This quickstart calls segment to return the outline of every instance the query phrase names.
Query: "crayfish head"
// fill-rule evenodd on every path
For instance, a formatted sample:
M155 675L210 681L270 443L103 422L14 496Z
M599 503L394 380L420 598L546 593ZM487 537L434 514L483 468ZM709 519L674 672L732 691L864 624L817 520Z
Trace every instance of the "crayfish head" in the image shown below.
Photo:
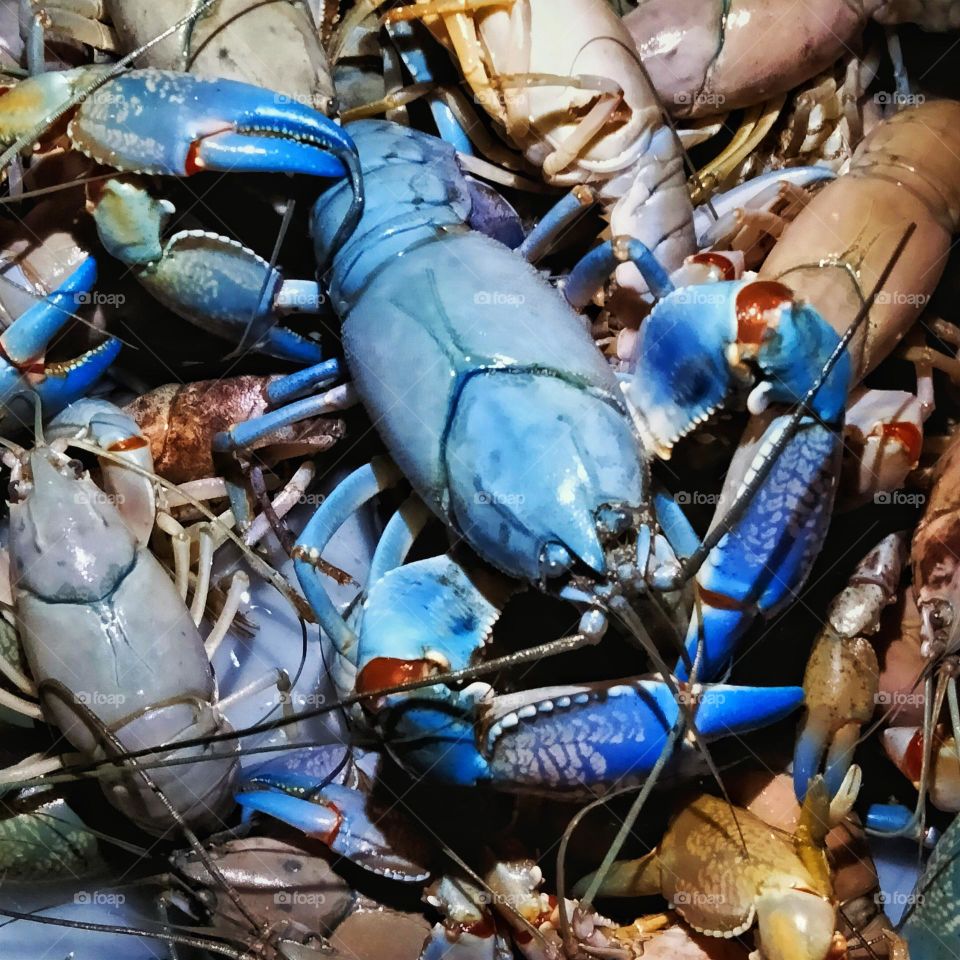
M756 906L761 953L764 960L825 960L834 954L836 924L835 907L828 899L808 889L794 887L764 893L757 899Z

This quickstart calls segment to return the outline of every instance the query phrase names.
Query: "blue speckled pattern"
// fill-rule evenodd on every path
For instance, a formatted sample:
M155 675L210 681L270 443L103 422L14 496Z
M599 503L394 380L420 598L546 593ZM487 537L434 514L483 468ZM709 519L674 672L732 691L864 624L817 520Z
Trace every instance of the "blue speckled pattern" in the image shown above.
M737 640L758 611L768 615L793 598L795 592L805 581L818 554L830 522L842 450L839 431L808 419L776 460L766 480L742 516L711 552L697 576L698 588L726 597L737 609L724 609L706 602L701 606L704 657L700 677L714 677L721 671L732 654ZM755 460L772 446L789 418L785 415L774 419L764 431ZM696 655L701 619L695 609L687 634L687 649L692 659ZM680 679L689 678L682 662L676 668Z

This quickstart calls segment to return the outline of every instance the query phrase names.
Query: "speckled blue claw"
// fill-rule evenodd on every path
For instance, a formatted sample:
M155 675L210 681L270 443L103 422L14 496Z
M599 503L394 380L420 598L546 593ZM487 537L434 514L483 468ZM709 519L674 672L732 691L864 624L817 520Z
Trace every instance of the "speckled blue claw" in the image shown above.
M394 754L413 772L462 787L486 782L501 788L535 791L576 791L650 773L677 721L687 719L667 682L649 679L538 689L498 697L487 683L475 682L461 689L441 682L412 691L376 696L378 690L474 665L480 657L514 584L478 565L464 566L449 554L395 567L380 577L370 589L357 620L356 691L370 695L365 708L389 736ZM682 689L696 715L696 724L705 739L745 732L784 717L802 703L803 691L796 687L770 688L712 686Z
M121 170L183 177L206 170L301 173L330 178L341 178L356 169L354 144L343 129L316 110L260 87L227 79L202 77L173 71L146 69L126 73L107 82L83 101L69 128L75 146L101 163Z
M840 460L845 405L851 377L851 363L847 352L832 360L840 339L834 329L810 306L796 299L789 287L773 280L746 280L687 286L662 299L645 321L638 336L632 376L624 390L647 448L666 459L680 439L704 423L735 394L745 394L748 412L755 414L726 479L714 529L720 537L697 573L697 597L685 647L691 665L700 657L695 679L708 680L718 676L731 657L735 644L758 614L770 615L802 586L823 541L830 518ZM788 415L773 416L772 404L798 405L816 384L819 388L809 401L809 412L791 438ZM729 521L723 516L748 482L756 487L747 509ZM681 664L675 669L680 679L690 679L691 670ZM833 365L819 383L829 360Z
M190 322L235 344L238 351L254 351L294 363L315 364L323 358L320 345L281 325L279 321L284 309L286 284L279 272L252 250L217 234L201 231L177 233L166 243L159 259L134 270L138 279L157 301ZM310 303L302 305L300 312L312 312ZM303 291L303 283L297 283L297 291Z
M737 642L758 614L770 615L791 599L806 580L830 522L842 447L842 432L806 417L794 437L780 450L766 479L745 511L707 557L696 578L698 597L688 630L685 648L692 663L700 652L698 680L719 676L733 655ZM774 451L789 416L768 417L766 426L760 418L753 422L756 443L742 444L728 476L728 487L754 464ZM680 679L689 680L689 673L681 661L674 670Z
M494 719L480 745L488 760L491 778L499 786L536 792L579 792L587 788L642 781L651 771L666 747L671 729L687 720L689 711L681 707L667 684L660 680L636 679L618 683L547 689L496 698L490 711ZM698 731L705 740L745 733L786 717L803 702L803 690L797 687L764 688L712 685L681 693L690 705Z

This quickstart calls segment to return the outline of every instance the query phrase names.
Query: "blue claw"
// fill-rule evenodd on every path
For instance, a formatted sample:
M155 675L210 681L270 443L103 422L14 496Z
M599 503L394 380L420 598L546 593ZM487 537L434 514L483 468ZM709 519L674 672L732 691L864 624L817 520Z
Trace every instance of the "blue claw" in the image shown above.
M717 676L731 659L736 643L757 614L769 615L790 599L805 580L829 526L842 446L840 432L808 419L778 456L768 476L745 512L708 556L696 579L698 598L687 634L686 649L692 662L702 646L699 680ZM787 415L774 418L758 438L756 451L746 450L753 464L773 448L788 419ZM731 467L726 490L739 483L739 468ZM681 680L690 679L682 661L674 671Z
M803 703L803 691L801 687L790 686L778 687L758 687L712 684L705 686L699 699L696 714L696 726L705 738L712 738L749 732L775 722L787 716Z
M148 265L133 267L138 280L156 300L187 320L242 347L295 363L314 364L323 359L320 345L278 324L277 300L283 284L283 277L256 253L236 242L212 233L191 231L177 234L166 243L161 257Z
M74 360L44 364L43 355L52 338L72 319L85 294L91 290L96 280L97 268L95 260L88 256L56 290L24 312L0 337L0 400L5 410L0 417L0 426L14 428L33 422L33 404L24 397L16 398L17 393L33 390L40 396L44 416L50 416L85 395L107 370L120 351L120 342L113 337Z
M412 830L408 822L358 789L336 783L329 783L317 789L322 780L310 776L310 761L314 750L303 750L294 755L306 759L306 766L298 772L287 769L275 770L271 763L254 773L236 799L246 813L256 811L280 820L327 845L332 851L371 872L397 880L423 883L429 876L425 841Z
M921 835L920 820L917 813L899 804L872 804L868 809L864 819L864 824L869 833L879 836L904 839L914 842L920 842L928 849L935 849L941 838L941 831L936 827L928 825Z
M571 790L648 775L665 747L671 730L683 716L670 687L664 682L643 679L534 690L496 698L482 682L459 689L442 684L371 699L366 707L389 734L396 754L414 771L451 784L466 786L487 782L502 788L536 791ZM465 568L448 554L392 568L371 587L357 619L356 691L369 693L446 670L459 670L476 662L514 585L482 568ZM694 702L697 727L706 739L744 732L785 717L803 701L802 688L746 688L717 685L697 692Z
M826 750L826 737L827 731L816 729L808 723L797 738L793 761L793 779L796 798L802 803L809 785L813 777L820 773L822 761ZM838 785L831 782L825 782L832 797L836 794Z
M648 776L667 744L669 733L682 718L681 709L667 684L654 680L633 680L613 685L597 684L563 690L530 691L545 698L500 716L488 731L484 744L493 780L499 785L535 791L578 790L605 784L637 782ZM782 719L802 703L803 691L799 687L761 688L712 685L705 688L693 704L696 727L705 740L745 732Z
M465 693L430 700L412 694L392 711L386 724L394 731L394 745L408 767L454 785L470 786L485 782L504 789L549 793L559 790L575 793L600 786L639 781L650 773L667 744L669 733L681 718L680 709L668 685L657 680L632 680L619 683L550 688L474 702ZM802 704L802 688L753 688L716 685L705 689L694 708L697 728L706 739L746 732L783 718Z
M123 74L102 85L82 102L70 124L69 134L75 147L98 162L125 171L184 177L205 171L306 174L326 178L349 178L353 197L335 235L334 248L338 249L355 228L364 209L363 186L357 150L349 134L318 111L260 87L231 80L148 68Z
M34 412L32 403L24 396L15 395L32 390L39 395L44 416L51 416L76 400L86 395L90 389L104 374L119 353L121 345L117 339L111 338L102 344L73 360L48 365L42 380L28 380L13 368L0 369L0 401L5 409L0 419L0 429L17 429L33 423Z
M772 402L798 403L816 379L839 339L835 331L813 308L795 301L789 288L777 282L756 280L697 285L679 289L660 301L644 323L637 342L633 377L628 386L628 396L638 412L645 439L656 454L667 457L676 442L715 412L736 389L751 384L750 363L754 362L764 375L751 397L750 410L757 413ZM842 421L851 373L849 357L841 358L811 403L818 418L834 426Z
M46 348L55 335L71 320L82 302L82 296L92 289L97 277L97 266L94 257L87 257L65 280L60 286L42 301L29 308L0 335L0 343L4 357L16 366L24 366L42 356Z
M563 286L564 295L573 307L578 310L585 308L596 293L610 277L621 263L630 262L636 266L653 295L659 299L665 297L675 289L667 271L659 263L650 249L638 240L627 237L617 237L589 251L572 269Z
M208 78L180 72L148 69L122 74L100 87L82 103L71 125L70 135L76 145L97 161L119 169L183 177L206 169L230 172L274 172L303 173L326 177L341 177L348 173L356 153L352 141L343 129L316 110L256 86L222 78Z
M823 779L831 797L837 794L853 761L853 755L859 739L860 725L856 723L848 724L836 730L832 730L829 725L819 724L808 717L797 738L793 763L793 774L795 793L799 801L803 801L808 785L812 779L823 771Z
M121 349L121 343L118 339L111 337L102 344L69 361L47 365L45 379L35 388L43 400L45 415L57 412L76 400L88 394L90 389L96 384L115 360Z

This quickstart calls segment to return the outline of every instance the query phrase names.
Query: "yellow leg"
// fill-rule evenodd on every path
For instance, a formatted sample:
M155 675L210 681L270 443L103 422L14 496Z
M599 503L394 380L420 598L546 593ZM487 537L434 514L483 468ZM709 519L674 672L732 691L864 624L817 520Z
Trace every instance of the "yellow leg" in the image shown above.
M450 46L464 77L473 92L476 99L490 115L506 125L507 119L500 95L492 84L486 67L484 51L477 36L475 23L470 15L474 11L496 7L511 7L515 0L418 0L418 2L393 9L383 17L385 24L421 18L440 40ZM441 19L446 33L445 37L437 30L436 17Z
M498 6L510 6L515 0L417 0L417 2L395 8L384 15L384 23L391 23L419 19L429 16L444 16L450 14L462 14L481 9Z
M717 158L700 170L691 179L691 198L694 205L703 202L727 179L764 138L777 120L785 102L785 97L781 96L748 111L739 129L730 143Z
M344 111L341 116L341 120L345 123L377 116L406 105L422 97L434 89L434 83L418 83L399 89L376 101Z

